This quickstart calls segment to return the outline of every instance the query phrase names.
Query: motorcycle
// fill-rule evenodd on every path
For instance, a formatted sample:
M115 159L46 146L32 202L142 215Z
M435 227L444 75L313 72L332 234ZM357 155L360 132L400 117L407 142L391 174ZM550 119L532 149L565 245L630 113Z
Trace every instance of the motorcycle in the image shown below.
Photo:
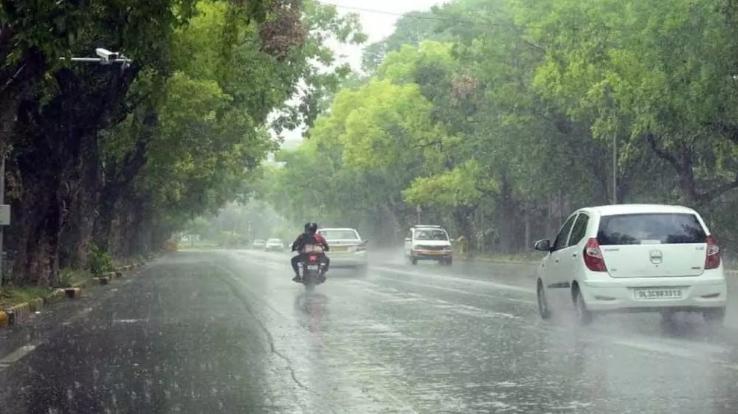
M316 285L322 284L326 280L325 275L325 261L322 260L324 253L322 246L306 245L304 249L304 259L299 264L301 277L301 283L304 284L307 291L312 291Z

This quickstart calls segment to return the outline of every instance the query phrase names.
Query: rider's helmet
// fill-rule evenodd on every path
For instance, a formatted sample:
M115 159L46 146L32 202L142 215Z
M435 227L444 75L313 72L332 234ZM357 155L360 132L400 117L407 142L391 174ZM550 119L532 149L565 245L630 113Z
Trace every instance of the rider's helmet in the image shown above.
M318 227L317 223L312 222L310 223L306 223L305 227L305 231L311 235L316 233L318 228Z

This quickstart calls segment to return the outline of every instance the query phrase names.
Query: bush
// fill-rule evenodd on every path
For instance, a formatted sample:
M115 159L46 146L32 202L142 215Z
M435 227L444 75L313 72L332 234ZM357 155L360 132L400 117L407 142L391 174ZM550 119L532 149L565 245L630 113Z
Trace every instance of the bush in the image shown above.
M71 287L76 283L92 277L92 274L85 270L80 270L69 268L63 268L60 273L60 281L58 287L62 288Z
M104 249L98 247L97 245L93 244L91 247L89 258L89 270L95 275L100 275L104 273L113 271L114 267L112 258L108 252Z

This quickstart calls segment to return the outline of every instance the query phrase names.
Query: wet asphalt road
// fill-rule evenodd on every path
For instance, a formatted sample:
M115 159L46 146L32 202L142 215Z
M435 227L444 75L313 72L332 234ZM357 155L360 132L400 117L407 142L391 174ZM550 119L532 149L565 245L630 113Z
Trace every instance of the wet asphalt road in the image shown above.
M531 266L460 263L448 268L426 263L413 267L394 256L376 261L365 276L343 269L332 269L329 280L307 296L302 286L291 282L287 255L243 251L189 252L167 255L146 268L140 276L93 289L86 298L55 305L52 313L41 313L29 326L0 332L0 413L306 412L315 413L469 412L582 413L738 413L738 312L732 302L724 329L708 329L697 316L683 315L675 325L664 326L657 314L616 315L599 318L591 327L578 328L564 316L552 323L537 318Z

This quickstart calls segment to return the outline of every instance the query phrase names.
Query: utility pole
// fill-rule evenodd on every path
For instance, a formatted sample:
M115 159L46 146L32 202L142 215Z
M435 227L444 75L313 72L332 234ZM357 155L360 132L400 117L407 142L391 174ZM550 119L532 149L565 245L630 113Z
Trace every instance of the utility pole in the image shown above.
M5 154L0 154L1 157L0 162L0 205L4 204L5 177ZM4 232L3 227L4 226L0 225L0 282L4 281L4 269L5 253L3 247L3 240Z
M416 208L417 220L416 224L421 224L421 214L422 210L420 206L421 205L417 205Z
M4 269L5 253L3 247L4 226L10 225L10 206L5 204L4 203L5 181L5 161L6 155L4 152L0 154L0 285L4 278Z
M612 162L612 204L618 204L617 193L617 134L613 132L613 139Z

